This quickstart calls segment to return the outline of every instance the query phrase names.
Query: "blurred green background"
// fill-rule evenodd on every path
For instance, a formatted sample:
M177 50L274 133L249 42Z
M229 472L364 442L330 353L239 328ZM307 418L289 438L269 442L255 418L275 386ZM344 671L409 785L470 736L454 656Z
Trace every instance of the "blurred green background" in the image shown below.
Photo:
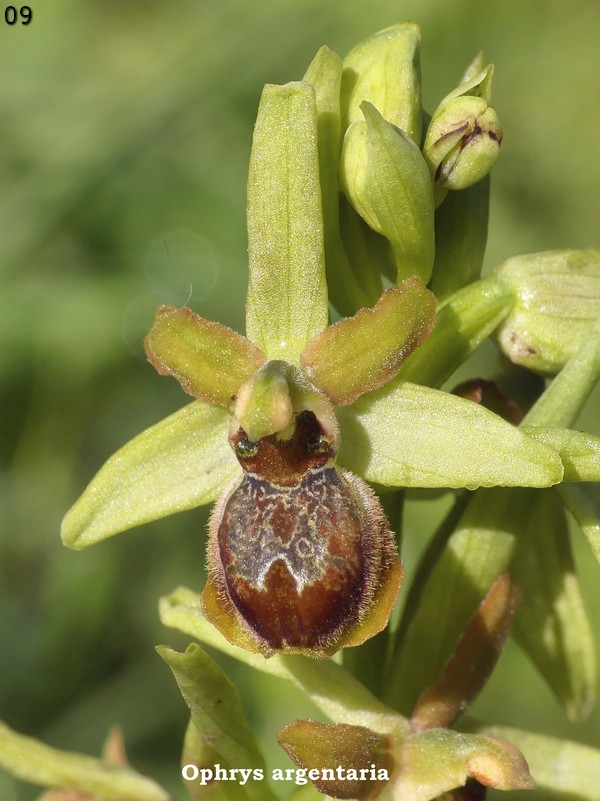
M600 160L600 5L594 0L486 0L382 0L372 3L313 0L180 0L175 4L158 0L31 0L32 25L8 27L0 14L0 420L0 717L17 729L64 748L98 753L109 725L123 726L133 764L166 784L181 799L176 766L187 713L167 668L152 650L158 642L184 647L186 639L163 629L157 621L156 598L181 583L200 590L203 580L206 509L147 525L81 553L62 548L58 534L61 517L106 457L132 436L187 402L176 383L157 376L144 359L141 342L159 303L190 304L198 313L242 330L246 279L245 182L253 123L262 85L299 79L319 46L325 43L343 54L357 41L394 22L413 17L422 24L424 100L431 111L481 47L496 66L494 99L505 129L504 152L494 173L488 268L515 253L552 248L598 246L598 164ZM570 724L517 648L510 645L474 712L488 719L600 744L600 713L579 727ZM272 743L279 727L306 712L302 699L283 684L222 661L242 689L246 709L276 765L289 764ZM429 511L416 502L409 505L405 552L408 573L443 508L444 500ZM591 553L575 538L584 591L599 634L600 584ZM28 801L36 792L0 775L1 801ZM494 373L498 360L491 344L460 377ZM600 434L597 392L580 425Z

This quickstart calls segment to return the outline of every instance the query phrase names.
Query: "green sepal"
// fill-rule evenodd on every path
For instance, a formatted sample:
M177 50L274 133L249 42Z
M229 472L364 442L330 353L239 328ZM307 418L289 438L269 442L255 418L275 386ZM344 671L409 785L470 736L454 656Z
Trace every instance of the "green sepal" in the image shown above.
M192 723L206 743L207 747L232 766L260 770L265 774L265 762L243 711L237 690L216 662L196 644L191 644L183 654L164 646L157 647L158 653L171 669L184 699L190 710ZM274 797L264 782L255 780L251 774L244 786L248 798L258 801L274 801Z
M339 464L370 481L387 486L468 488L504 486L545 487L561 482L563 472L562 465L557 451L532 438L478 404L441 391L405 382L392 382L381 389L360 398L350 407L343 407L338 410L341 435Z
M393 25L371 36L357 45L348 53L343 62L342 103L343 125L344 131L353 121L362 120L361 105L364 100L370 102L385 119L406 133L418 144L421 136L421 83L419 57L421 32L417 24L409 21Z
M521 430L558 451L564 468L564 481L585 482L600 482L600 438L587 433L563 428L550 428L534 426L522 426Z
M392 657L387 673L388 678L385 699L392 707L408 712L413 709L421 693L434 682L446 665L462 633L484 597L499 575L508 571L518 536L526 537L536 497L536 491L518 487L479 490L470 497L464 510L459 502L456 511L462 513L456 523L457 514L451 514L449 524L441 526L441 537L436 536L431 544L432 554L426 551L423 558L424 566L418 568L414 586L410 590L409 604L396 635ZM431 638L430 633L435 627L436 636Z
M428 338L403 364L395 381L408 381L436 387L441 386L462 363L488 338L510 311L513 300L512 291L497 278L492 276L466 286L445 300L438 309L436 324Z
M494 65L491 64L484 66L483 54L479 53L467 68L458 86L445 96L438 106L440 107L459 97L479 97L485 100L489 104L492 99L492 84L494 72Z
M512 745L504 740L483 735L469 735L438 728L416 734L406 740L402 747L400 769L393 783L393 797L407 801L430 801L453 789L463 786L469 778L475 779L485 786L501 790L529 789L535 786L522 754Z
M366 122L356 122L346 131L342 153L340 172L342 188L356 210L374 230L383 235L390 243L396 262L398 284L405 278L417 275L427 283L430 277L434 258L434 233L433 196L427 166L418 147L406 133L397 129L383 118L377 109L368 102L363 102L361 106Z
M375 775L382 769L391 777L395 765L392 753L393 741L389 735L378 734L363 726L353 726L346 724L327 724L311 720L296 720L284 727L278 737L279 744L299 767L320 772L340 766L346 769L374 771ZM378 797L386 785L385 780L373 779L353 780L337 778L333 780L312 779L314 785L323 792L335 798L351 798L360 801L369 801Z
M355 269L353 255L348 254L342 242L340 227L340 196L338 176L341 146L340 92L342 76L342 61L339 55L326 47L322 46L309 66L303 80L315 88L318 126L318 144L320 177L323 213L325 260L329 300L342 315L351 315L359 308L373 304L382 292L381 281L373 259L364 258L358 261L359 268Z
M596 559L600 562L600 485L595 484L561 484L557 488L565 506L575 520L585 536Z
M472 61L468 65L461 79L460 85L463 85L475 78L479 78L480 73L484 70L485 64L483 53L483 51L479 51ZM491 93L489 92L484 95L489 102L491 102ZM479 81L479 85L482 86L481 81ZM481 88L485 88L485 85Z
M431 284L431 288L440 302L461 288L479 279L481 272L487 239L489 208L490 178L487 176L472 186L458 192L451 192L435 213L435 256Z
M136 526L188 509L212 502L241 470L227 440L229 416L226 410L200 401L195 401L138 435L119 450L106 462L64 518L61 533L63 543L72 548L79 549Z
M493 726L471 723L469 728L494 737L506 738L523 752L542 798L554 798L561 801L600 801L600 750L574 742L503 726Z
M545 374L556 374L589 336L591 325L600 315L600 250L557 250L522 255L510 258L494 271L513 291L517 300L513 310L499 330L498 335L499 346L508 358L515 363Z
M104 801L170 801L170 795L152 780L139 774L129 767L112 765L104 760L72 752L62 751L44 744L32 738L19 734L0 722L0 767L21 780L38 785L76 791L100 798Z
M519 537L510 570L522 590L522 601L513 630L515 638L545 679L572 721L584 720L591 710L596 698L597 669L594 636L580 590L570 546L566 517L558 495L552 490L540 491L528 531Z
M327 326L328 307L324 260L323 223L319 167L317 110L314 87L307 83L297 82L281 86L267 85L263 90L255 128L249 168L247 218L248 228L249 274L246 315L248 337L270 358L286 358L295 362L308 341Z
M334 405L349 405L361 395L379 388L393 378L403 361L428 335L434 323L436 303L433 295L426 288L420 278L406 279L400 286L387 288L373 309L361 309L354 317L344 319L329 327L310 342L301 354L301 364L314 384L325 393Z
M408 732L408 724L405 718L395 713L383 704L350 673L332 660L317 660L301 655L288 655L278 654L266 659L261 655L243 649L229 643L204 617L201 610L200 596L181 586L160 600L159 611L161 622L165 625L179 630L257 670L289 681L299 688L329 719L335 722L366 726L376 732L391 733L400 738Z
M158 310L154 324L144 343L148 359L160 374L174 376L186 392L199 399L226 407L237 390L265 361L265 355L247 339L221 324L203 319L187 307L163 306Z
M463 632L449 660L436 680L420 696L411 717L411 725L417 730L439 727L448 728L464 713L485 685L494 668L507 640L520 600L520 591L507 573L502 573L492 585Z

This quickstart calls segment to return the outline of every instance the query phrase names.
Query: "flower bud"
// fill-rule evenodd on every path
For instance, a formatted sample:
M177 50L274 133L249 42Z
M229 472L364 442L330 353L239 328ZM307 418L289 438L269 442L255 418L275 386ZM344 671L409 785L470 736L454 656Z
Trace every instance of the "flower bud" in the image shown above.
M380 796L388 784L396 766L394 754L394 739L389 734L381 734L365 727L341 723L327 724L309 720L296 720L283 728L277 741L296 764L308 772L308 776L318 790L334 798L370 801Z
M496 111L490 106L492 70L491 64L473 78L463 83L443 99L432 116L424 142L423 153L433 179L437 206L443 200L448 189L459 190L471 186L488 174L499 155L503 133Z
M433 199L427 166L418 147L409 136L386 121L373 105L365 102L362 106L365 121L352 123L346 132L340 164L340 182L346 197L371 228L388 239L393 252L397 270L397 282L417 274L427 283L431 274L434 256Z
M421 95L419 53L421 34L419 26L413 22L406 22L388 27L355 46L343 61L344 69L342 83L342 114L343 130L353 123L363 119L361 105L363 101L369 101L385 119L409 135L418 144L420 140L421 130Z
M552 375L558 372L583 343L593 322L600 316L600 250L558 250L523 255L511 258L496 269L495 274L515 294L515 302L511 312L498 330L498 344L505 355L513 362L540 373Z

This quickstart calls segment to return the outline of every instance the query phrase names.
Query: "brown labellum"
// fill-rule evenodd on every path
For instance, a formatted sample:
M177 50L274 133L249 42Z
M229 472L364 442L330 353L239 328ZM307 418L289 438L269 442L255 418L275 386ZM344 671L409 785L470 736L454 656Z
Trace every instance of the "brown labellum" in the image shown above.
M386 626L399 587L402 573L393 538L376 496L359 478L334 466L334 449L313 413L304 411L297 416L293 433L285 440L272 435L251 443L241 428L230 439L245 473L224 495L215 508L211 522L209 554L209 580L203 596L204 613L230 641L269 656L274 650L298 651L321 657L345 645L360 643Z

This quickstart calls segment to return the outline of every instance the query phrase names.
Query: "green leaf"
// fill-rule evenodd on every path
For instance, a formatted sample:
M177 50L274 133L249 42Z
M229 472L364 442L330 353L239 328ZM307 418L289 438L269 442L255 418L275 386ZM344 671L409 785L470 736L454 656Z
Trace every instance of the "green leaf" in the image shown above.
M492 276L466 286L447 299L438 309L436 325L427 340L403 364L396 379L437 387L441 386L451 375L490 335L509 312L513 301L512 291Z
M600 751L578 743L502 726L488 726L481 724L473 724L473 728L487 735L495 737L505 738L522 751L529 764L529 768L538 788L545 798L555 798L559 801L600 801Z
M342 75L342 62L340 56L326 47L321 47L309 67L303 79L315 88L318 120L318 143L320 178L323 211L325 260L329 300L342 315L350 315L360 308L374 304L382 291L381 279L374 259L362 259L359 270L355 270L342 243L340 231L340 220L339 165L341 150L340 89Z
M158 653L172 670L182 695L191 713L191 720L208 747L229 764L237 768L257 769L265 773L265 763L243 711L237 690L219 666L196 644L192 644L182 654L164 646L157 647ZM263 782L257 781L250 775L244 786L248 797L260 801L271 801L274 797Z
M393 797L407 801L429 801L453 789L463 786L469 777L475 779L485 786L501 790L520 789L529 789L535 786L531 778L524 758L516 748L504 740L482 735L466 735L444 729L432 729L409 737L402 746L400 771L394 781Z
M159 606L160 618L164 625L176 628L210 646L258 670L291 682L301 689L325 715L336 722L367 726L375 731L385 733L406 731L407 725L404 719L394 714L349 673L331 660L317 660L299 655L276 655L268 659L230 644L203 616L201 610L200 596L182 587L162 599Z
M301 364L315 385L324 392L334 405L348 405L364 393L381 387L395 375L404 359L426 338L435 320L435 298L426 288L420 278L407 279L399 286L387 289L373 309L362 309L351 318L346 318L329 327L310 342L301 354Z
M246 308L248 337L271 358L285 358L297 362L301 351L309 340L327 326L328 308L324 261L323 223L317 142L317 112L314 88L308 83L291 83L284 86L266 85L263 91L255 128L249 169L247 214L249 258L249 282Z
M459 289L479 279L481 272L487 239L489 208L490 178L486 177L469 188L459 191L450 192L444 201L435 211L435 258L432 276L431 288L438 299L443 300Z
M558 455L554 449L539 442L479 405L451 394L405 382L394 382L358 400L351 406L338 409L341 435L340 464L370 481L388 486L474 488L481 486L550 486L562 479L562 466Z
M425 569L419 568L417 575L418 586L410 589L410 602L395 639L393 655L387 674L386 692L385 701L404 712L411 712L421 694L437 677L446 665L462 633L484 597L499 575L508 570L519 536L526 537L537 493L529 489L519 488L497 489L480 490L473 494L458 522L453 525L456 515L452 514L449 524L442 524L441 537L436 536L433 542L434 558L425 552Z
M214 769L215 765L219 764L221 768L227 771L231 768L240 766L232 766L224 760L211 748L206 739L198 730L191 719L185 735L181 761L181 766L192 765L200 769ZM200 779L185 781L186 789L190 797L196 801L248 801L248 796L243 787L236 780L200 782Z
M102 760L76 753L63 751L50 747L32 738L18 734L0 721L0 766L16 777L34 784L77 791L100 797L105 801L169 801L170 797L159 785L128 767L110 765Z
M522 426L521 430L540 441L549 445L559 452L564 469L564 481L585 481L596 482L600 481L600 438L583 432L560 428L550 428L530 426Z
M203 319L187 307L163 306L158 310L154 324L144 343L149 360L161 375L174 375L186 392L207 402L227 407L240 386L265 362L265 356L248 339L220 324Z
M416 274L426 282L430 279L434 256L434 214L432 189L427 166L418 147L408 135L387 122L370 103L365 102L361 105L366 123L355 122L346 132L340 168L340 176L345 193L355 208L373 229L387 238L394 253L397 269L397 283Z
M516 640L535 664L573 722L585 719L593 707L596 695L597 669L594 637L581 594L570 547L567 523L560 499L553 490L541 491L526 536L519 537L510 570L522 590L522 602L513 629Z
M582 485L572 484L560 484L557 489L567 510L571 513L587 539L596 558L600 563L600 484L586 484Z
M494 583L469 622L448 662L437 679L421 694L411 717L411 725L418 730L439 727L450 727L475 699L487 681L505 645L520 599L519 590L507 573L502 573Z
M64 544L77 550L135 526L214 501L230 481L242 471L227 441L229 414L222 409L197 400L143 432L117 451L100 470L63 520L61 535Z

